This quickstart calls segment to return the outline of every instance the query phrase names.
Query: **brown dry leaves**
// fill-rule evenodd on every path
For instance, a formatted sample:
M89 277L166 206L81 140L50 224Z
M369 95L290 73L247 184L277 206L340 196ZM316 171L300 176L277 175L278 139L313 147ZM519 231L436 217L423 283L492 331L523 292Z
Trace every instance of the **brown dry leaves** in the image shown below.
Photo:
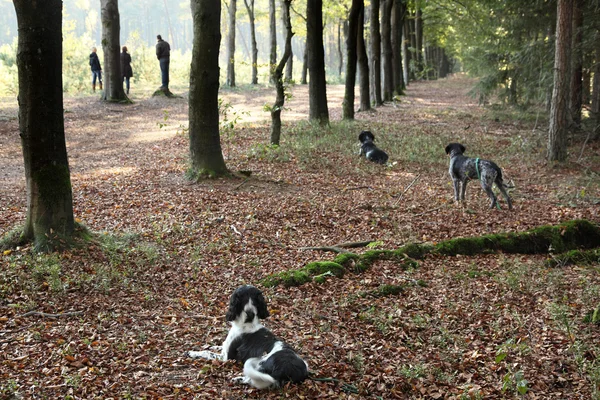
M586 218L598 222L598 187L585 178L591 173L575 163L549 170L538 153L520 153L498 161L517 185L514 212L487 210L487 200L476 182L470 184L468 209L454 206L443 146L437 163L402 162L387 170L368 164L362 159L323 151L327 164L308 166L293 157L285 164L248 157L250 148L268 140L268 125L259 121L249 122L223 143L229 169L254 171L250 179L230 178L191 184L185 178L187 139L177 132L187 121L186 99L137 99L133 106L106 105L84 97L66 100L66 130L71 165L76 218L96 232L139 234L124 246L110 252L100 245L55 256L61 271L57 282L48 271L39 279L34 278L36 265L43 262L23 249L1 256L0 306L0 394L19 393L22 397L126 398L391 398L503 398L515 396L518 380L528 380L528 398L590 398L593 388L576 356L598 365L599 329L581 322L600 291L598 270L575 266L552 270L542 267L542 257L493 255L470 257L429 257L414 271L404 271L392 262L380 261L365 273L296 288L265 289L272 313L266 325L299 350L318 378L331 377L266 393L229 383L242 370L238 364L187 360L183 352L221 343L228 330L223 318L230 292L241 283L254 283L271 273L300 267L310 261L329 258L330 254L299 248L370 239L381 241L384 248L395 248L407 242L428 241L505 231L518 231L575 218ZM433 138L440 134L482 149L488 142L504 147L520 135L531 142L532 123L495 120L464 95L470 82L457 77L443 81L413 83L400 104L357 115L356 133L368 126L377 134L386 125L400 136L417 129ZM0 162L3 179L0 183L0 231L25 220L25 190L16 119L0 120ZM382 284L409 284L401 296L378 298L357 296ZM307 108L305 87L295 87L288 115L305 117ZM236 98L233 106L250 111L252 118L263 119L255 92L247 98ZM33 308L50 313L84 311L82 316L54 319L18 316ZM342 87L328 89L332 119L339 119ZM597 165L588 165L599 153L598 143L588 145L583 163L598 174ZM395 199L420 173L420 178L394 207ZM410 285L416 280L425 280L427 288ZM2 111L16 116L15 107ZM268 97L271 91L264 88L259 94ZM494 158L493 147L484 156Z

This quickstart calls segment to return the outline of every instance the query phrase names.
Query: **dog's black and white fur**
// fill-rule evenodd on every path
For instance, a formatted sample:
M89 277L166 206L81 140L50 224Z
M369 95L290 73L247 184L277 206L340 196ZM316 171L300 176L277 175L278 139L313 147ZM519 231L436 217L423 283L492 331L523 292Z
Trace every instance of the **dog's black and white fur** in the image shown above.
M490 208L494 208L497 204L497 199L492 190L492 185L495 183L507 202L509 209L512 209L512 202L510 197L506 191L506 186L503 181L502 170L493 162L488 160L480 159L477 164L475 159L462 155L466 149L461 143L451 143L446 146L445 151L450 157L449 173L453 181L454 195L456 201L464 201L465 197L466 187L469 180L476 179L480 179L481 185L491 200Z
M260 290L250 285L245 285L236 289L230 299L229 309L226 314L227 321L231 322L231 328L222 346L212 346L211 350L220 350L220 354L210 351L188 351L188 356L195 358L200 358L226 360L235 360L244 363L244 375L233 379L237 382L248 384L259 389L282 386L287 381L295 383L304 381L308 376L308 365L290 346L279 340L266 328L258 320L268 318L269 314L266 302Z
M373 162L381 164L385 164L388 159L388 155L382 150L377 147L374 143L375 136L369 131L362 131L359 135L358 139L360 143L360 148L359 157L364 154L367 159Z

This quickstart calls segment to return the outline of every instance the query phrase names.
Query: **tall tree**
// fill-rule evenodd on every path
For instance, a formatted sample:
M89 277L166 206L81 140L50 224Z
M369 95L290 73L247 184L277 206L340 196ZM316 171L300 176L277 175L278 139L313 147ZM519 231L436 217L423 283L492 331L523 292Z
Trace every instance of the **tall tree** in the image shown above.
M573 7L572 46L571 44L572 54L571 79L570 84L570 119L574 125L579 126L581 122L583 95L583 51L582 47L583 37L583 23L584 15L583 10L584 4L584 0L575 0Z
M276 26L276 15L275 0L269 0L269 30L270 42L269 63L270 79L272 83L276 84L275 71L277 60L277 40L276 33L277 35Z
M284 53L279 63L274 71L274 75L276 87L276 100L271 110L272 125L271 134L271 144L279 145L281 133L281 112L283 108L285 100L285 94L283 78L283 70L286 63L291 58L292 48L291 43L293 34L292 29L290 15L290 5L292 0L282 0L282 14L287 18L283 21L286 31Z
M393 84L395 93L399 95L403 94L405 89L404 76L402 62L402 40L404 21L406 10L406 0L395 0L393 5L391 25L392 27L391 35L392 55Z
M418 5L415 15L415 35L416 45L415 62L417 70L419 74L419 78L423 78L424 67L423 58L423 21L422 10Z
M373 91L374 97L374 103L378 106L382 105L383 103L381 88L381 37L379 16L380 14L380 0L371 0L371 43L371 71L373 79L372 85L374 89Z
M104 86L103 99L109 101L123 101L127 99L123 86L122 79L120 57L120 18L119 13L118 0L101 0L102 41L104 56Z
M19 32L18 39L17 62L19 86L19 131L23 152L27 192L27 211L26 222L21 237L23 241L33 240L35 250L51 252L73 236L74 224L72 192L64 129L62 77L62 0L37 1L33 0L13 0L16 13Z
M219 176L228 173L223 157L220 143L218 94L219 88L219 48L221 39L220 26L221 4L220 0L191 0L191 8L194 30L192 57L190 76L189 107L189 128L191 171L189 175L193 178L204 176Z
M291 82L293 79L293 56L294 56L292 48L290 47L290 54L285 64L285 73L284 82ZM285 28L288 20L292 21L290 13L291 6L286 6L285 2L288 0L281 0L282 7L282 23ZM291 46L291 41L289 45Z
M252 71L251 84L255 85L258 84L258 50L256 38L255 14L254 9L254 0L244 0L245 5L248 13L250 25L251 41L252 63Z
M569 68L572 24L573 6L573 0L558 0L557 9L557 16L554 73L554 86L552 96L549 129L547 152L547 157L549 161L564 161L567 157L567 113L569 104L568 100L569 96Z
M236 87L235 78L235 61L236 39L236 20L237 4L237 0L230 0L229 4L228 13L228 32L227 51L228 57L226 84L230 87Z
M326 91L326 80L324 54L323 35L323 4L322 0L307 0L307 10L306 14L307 26L308 68L310 76L309 85L309 119L313 121L317 121L322 125L327 125L329 122L329 116Z
M359 71L360 104L359 111L366 111L371 110L370 93L370 86L369 63L364 35L364 26L365 14L364 1L360 0L361 8L358 21L357 42L357 59Z
M352 4L350 10L348 20L348 32L346 40L346 51L347 57L345 84L345 93L344 95L342 115L343 119L350 120L354 119L354 108L356 76L357 66L357 43L359 19L363 3L363 0L352 0Z
M382 10L381 17L381 37L383 56L383 101L391 101L393 94L393 52L391 40L391 24L392 8L394 0L381 0L381 6Z

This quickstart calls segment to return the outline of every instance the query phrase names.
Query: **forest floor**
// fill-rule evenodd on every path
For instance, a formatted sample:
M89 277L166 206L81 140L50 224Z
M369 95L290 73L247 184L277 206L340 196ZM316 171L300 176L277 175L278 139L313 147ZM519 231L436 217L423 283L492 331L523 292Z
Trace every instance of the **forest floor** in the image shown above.
M586 219L600 224L600 143L585 143L585 134L571 135L568 163L550 166L544 159L547 122L542 113L519 111L497 106L481 107L466 94L474 81L459 75L444 80L412 83L403 97L372 112L358 112L354 123L340 123L343 85L327 86L332 127L322 132L307 123L308 105L307 86L291 86L292 99L285 106L281 148L269 148L270 122L262 105L274 102L273 88L222 89L221 96L229 125L222 130L223 153L230 171L252 171L252 175L193 182L184 179L187 166L187 92L173 90L182 97L167 99L134 92L132 105L105 104L92 95L65 98L65 124L76 219L96 234L89 246L58 254L34 255L28 246L0 254L0 398L178 398L269 399L292 398L362 399L421 398L485 399L518 397L523 391L528 399L600 399L600 326L584 322L584 316L600 303L600 263L549 268L543 262L554 254L530 255L494 253L471 256L428 256L408 270L393 261L377 261L366 271L294 287L263 288L259 281L270 274L299 268L314 260L333 260L332 253L302 248L370 240L375 248L392 249L414 242L436 243L451 238L502 232L517 232L574 219ZM184 352L222 343L228 331L224 316L231 292L240 284L255 284L264 292L271 314L264 324L297 349L317 377L326 378L267 392L230 383L242 370L236 363L188 359ZM15 101L3 100L0 112L0 234L25 221L26 194ZM488 199L477 182L470 183L465 206L454 204L445 146L451 141L464 143L470 156L492 159L502 166L506 180L512 183L513 210L500 198L501 209L488 210ZM378 166L358 157L357 135L363 129L373 130L378 145L390 154L390 166ZM385 284L405 285L402 294L381 297L361 296ZM63 314L55 319L40 313Z

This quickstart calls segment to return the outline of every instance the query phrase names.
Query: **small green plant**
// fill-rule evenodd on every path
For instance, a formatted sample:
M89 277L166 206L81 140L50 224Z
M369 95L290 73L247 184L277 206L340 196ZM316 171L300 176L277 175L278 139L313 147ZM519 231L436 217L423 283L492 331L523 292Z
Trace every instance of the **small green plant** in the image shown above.
M502 362L509 354L514 353L521 355L529 353L531 349L528 345L512 338L510 338L497 348L496 353L495 362L498 363Z
M568 305L557 303L550 303L548 307L548 311L551 316L562 330L566 332L570 340L574 340L575 337L573 332L571 323L570 318L570 311Z
M415 379L427 376L427 367L422 364L412 365L404 365L400 367L399 374L409 379Z
M18 384L15 380L11 379L9 379L0 385L0 397L4 399L4 398L8 399L17 398L18 394L19 385Z
M514 373L509 370L504 376L502 380L502 391L505 392L507 391L515 393L522 396L526 394L529 390L528 385L529 383L524 377L523 371L520 370Z
M168 126L167 120L169 119L169 111L167 110L163 110L163 118L161 122L160 120L157 124L160 130L161 129L165 127Z
M364 357L362 353L360 352L353 353L355 352L350 351L346 357L349 362L360 375L364 374L365 367L364 364Z

